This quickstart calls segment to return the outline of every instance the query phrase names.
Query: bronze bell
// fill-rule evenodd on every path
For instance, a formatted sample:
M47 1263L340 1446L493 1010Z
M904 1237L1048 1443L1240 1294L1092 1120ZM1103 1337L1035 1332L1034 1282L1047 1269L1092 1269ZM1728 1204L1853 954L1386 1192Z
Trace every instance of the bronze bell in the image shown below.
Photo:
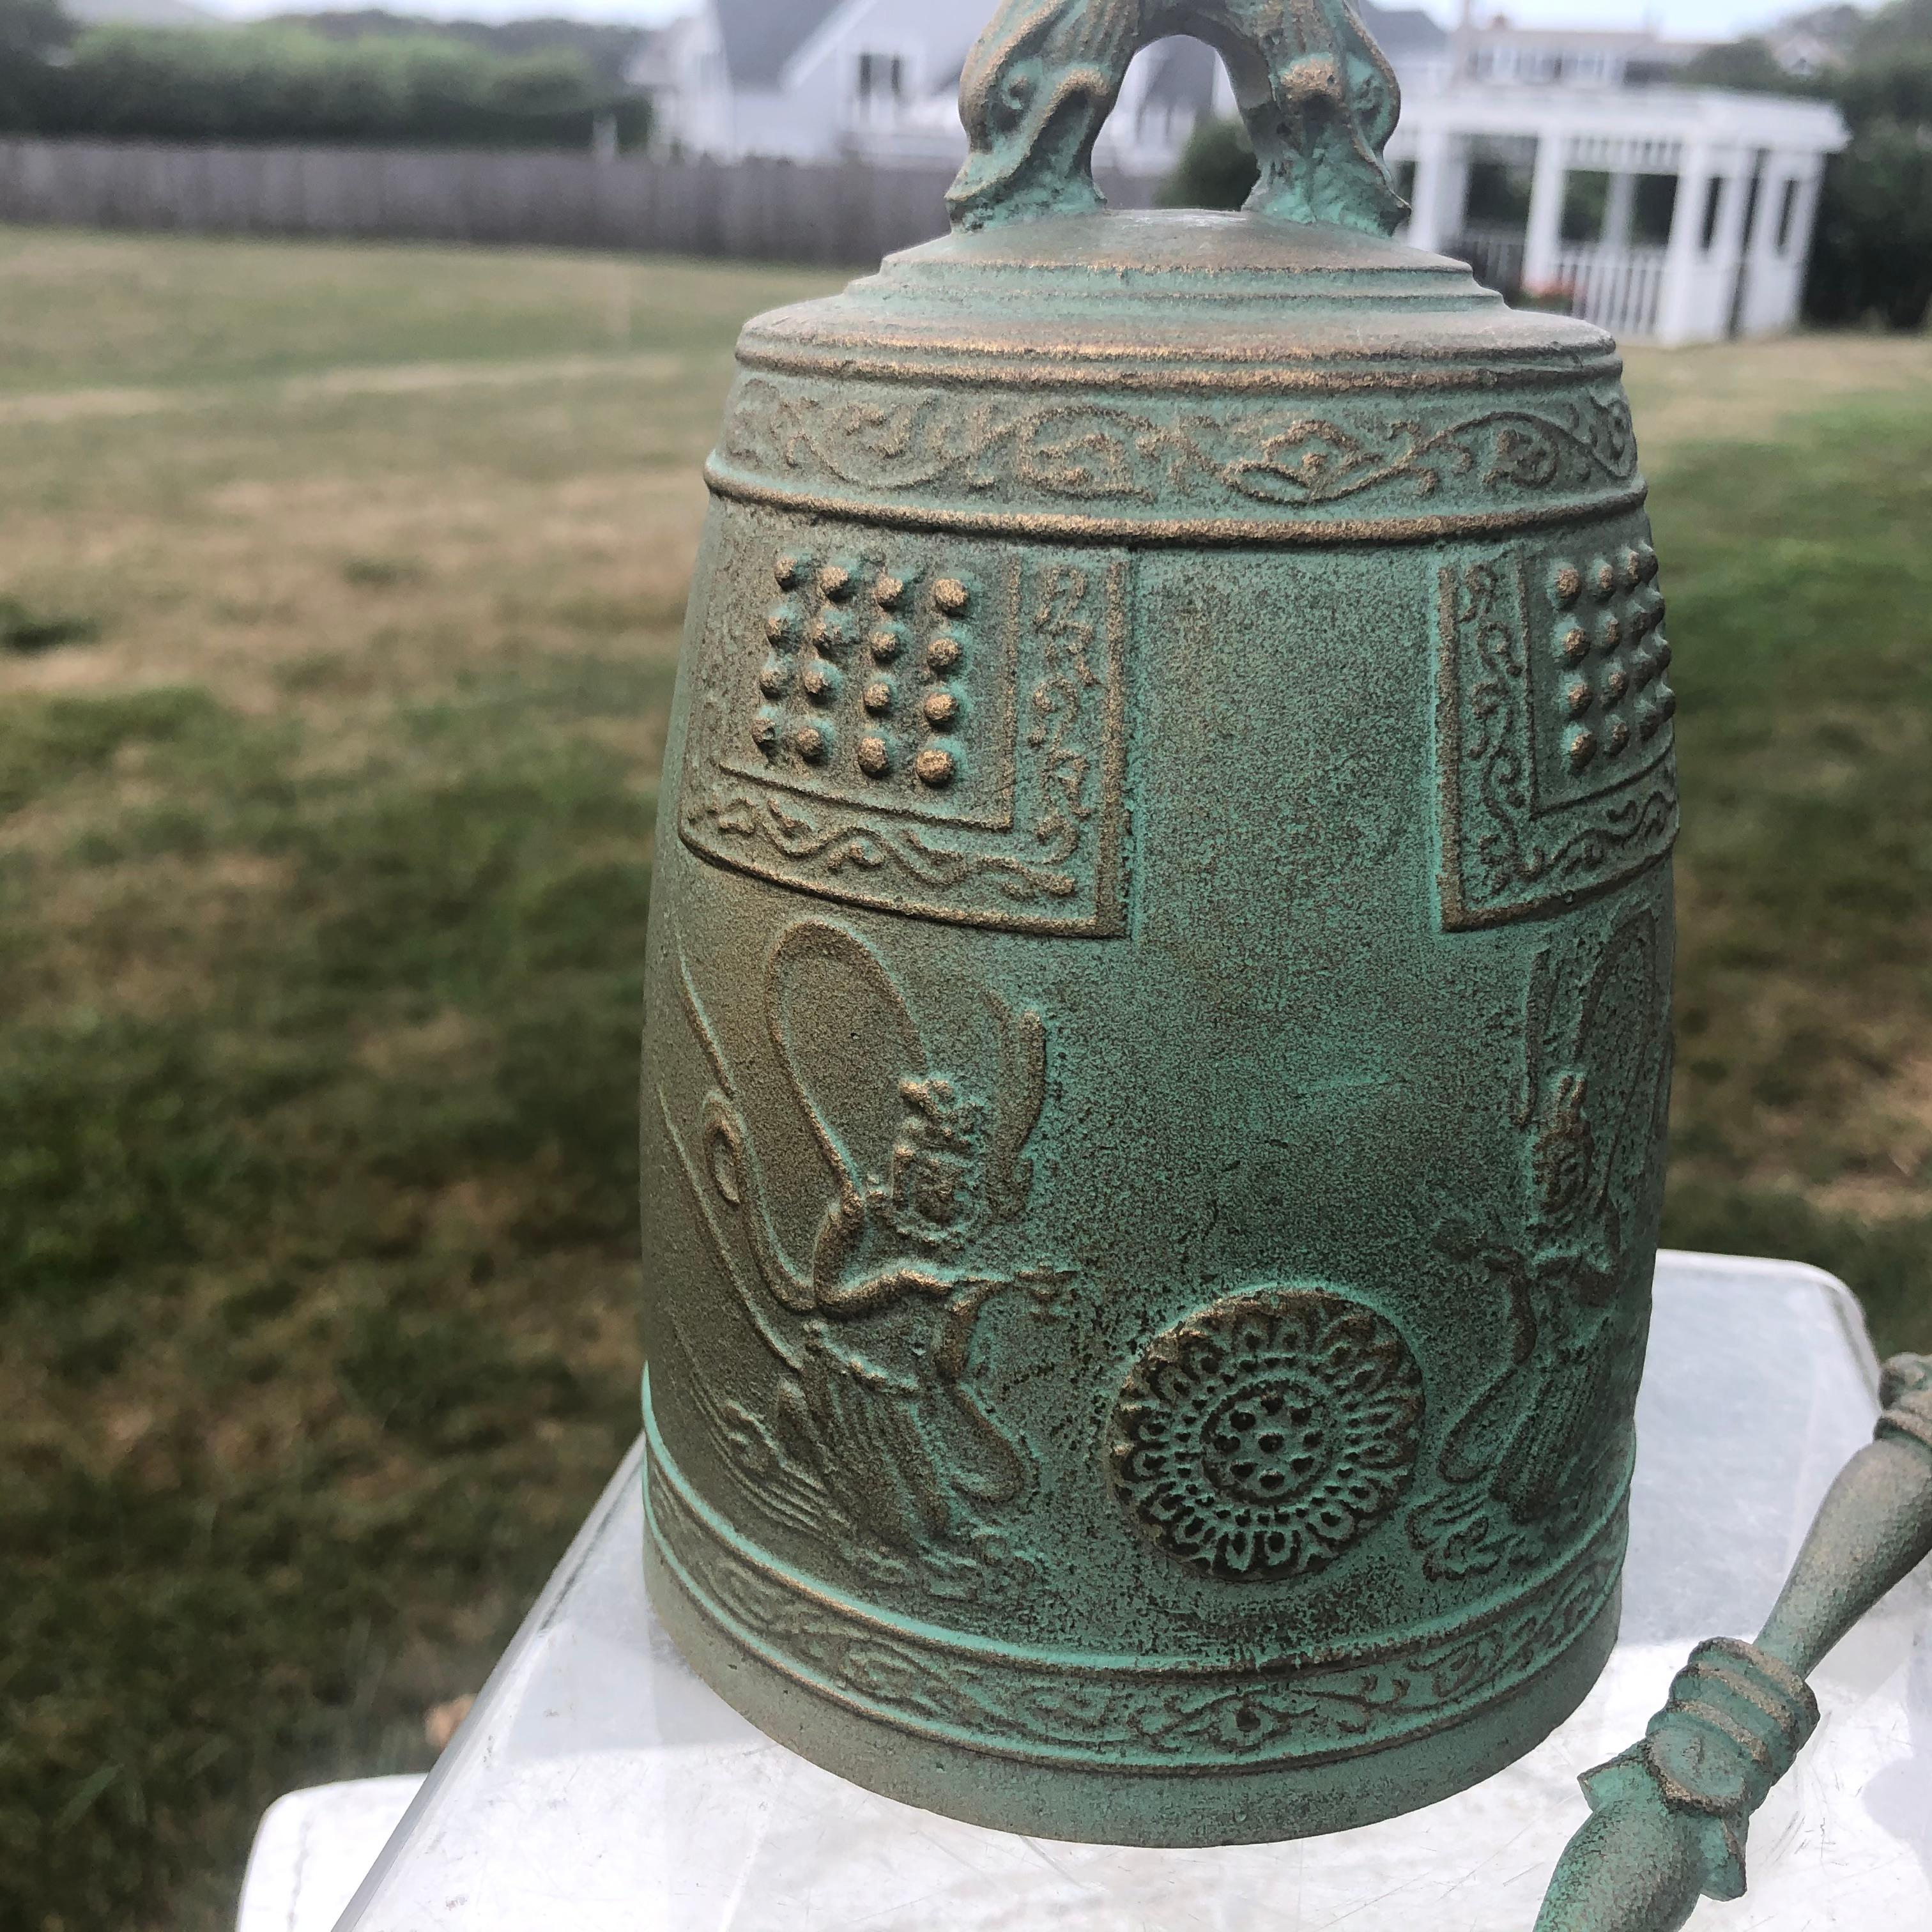
M1458 264L1386 239L1402 212L1380 155L1397 112L1394 78L1345 0L1007 0L968 67L953 232L830 298L752 322L719 443L672 726L649 955L643 1158L648 1264L648 1568L654 1603L698 1670L772 1736L874 1790L985 1824L1049 1836L1168 1846L1271 1839L1355 1825L1432 1801L1502 1768L1574 1709L1611 1649L1663 1177L1677 800L1664 613L1619 365L1607 337L1571 320L1511 311ZM1227 59L1263 172L1244 214L1103 212L1090 174L1094 139L1139 46L1185 28Z

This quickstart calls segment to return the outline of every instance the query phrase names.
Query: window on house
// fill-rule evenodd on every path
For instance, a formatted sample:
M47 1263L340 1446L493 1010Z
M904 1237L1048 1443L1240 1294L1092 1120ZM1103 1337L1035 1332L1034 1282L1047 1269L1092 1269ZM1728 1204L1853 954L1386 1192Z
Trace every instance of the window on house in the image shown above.
M1776 250L1782 256L1788 253L1792 239L1799 184L1796 178L1786 179L1784 185L1776 233Z
M1531 166L1514 158L1479 152L1472 156L1466 200L1466 220L1474 225L1522 230L1527 221L1532 173Z
M1676 175L1642 175L1637 179L1633 213L1632 241L1639 245L1658 247L1667 244L1672 229L1679 180Z
M1565 243L1594 243L1602 236L1610 194L1610 177L1607 171L1576 170L1566 172L1560 232Z
M905 63L903 56L864 52L858 56L858 93L861 100L898 100L904 98L905 81Z
M1708 182L1701 232L1701 248L1707 251L1712 247L1716 233L1724 184L1722 178L1714 176Z

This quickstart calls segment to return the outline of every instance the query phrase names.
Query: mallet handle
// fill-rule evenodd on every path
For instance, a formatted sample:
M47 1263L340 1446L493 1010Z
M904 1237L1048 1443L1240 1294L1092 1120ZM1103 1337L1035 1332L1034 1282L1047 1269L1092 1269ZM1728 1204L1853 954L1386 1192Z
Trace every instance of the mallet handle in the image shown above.
M1748 1821L1816 1725L1817 1707L1805 1678L1858 1621L1932 1550L1932 1358L1901 1355L1886 1364L1880 1391L1884 1408L1872 1443L1855 1456L1834 1483L1756 1645L1718 1640L1698 1646L1640 1744L1582 1779L1593 1814L1564 1851L1537 1921L1537 1932L1678 1932L1703 1895L1728 1899L1742 1894Z

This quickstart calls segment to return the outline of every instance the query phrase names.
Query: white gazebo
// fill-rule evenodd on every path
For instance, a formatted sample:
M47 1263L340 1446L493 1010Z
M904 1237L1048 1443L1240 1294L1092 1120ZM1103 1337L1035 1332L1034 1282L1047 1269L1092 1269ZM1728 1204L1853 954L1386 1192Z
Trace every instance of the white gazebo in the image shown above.
M1412 243L1472 260L1482 278L1497 285L1568 302L1572 312L1624 338L1672 345L1781 332L1796 322L1825 159L1846 145L1847 131L1834 107L1808 100L1675 87L1599 89L1456 86L1410 93L1388 153L1392 164L1413 163ZM1471 166L1476 158L1534 153L1527 224L1520 230L1474 224L1466 218ZM1598 170L1609 176L1600 231L1593 239L1566 240L1562 230L1567 176ZM1676 177L1667 241L1646 244L1633 235L1639 176Z

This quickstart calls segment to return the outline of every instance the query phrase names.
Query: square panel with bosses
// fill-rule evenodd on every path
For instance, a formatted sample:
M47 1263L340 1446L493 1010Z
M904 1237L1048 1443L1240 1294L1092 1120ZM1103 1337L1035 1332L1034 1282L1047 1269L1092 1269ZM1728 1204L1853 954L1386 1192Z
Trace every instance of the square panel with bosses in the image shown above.
M1528 916L1622 884L1669 853L1678 825L1670 645L1664 635L1655 554L1640 520L1615 532L1516 547L1437 568L1438 647L1438 736L1443 922L1450 928L1478 927Z
M680 806L682 837L701 856L796 890L917 916L1012 929L1103 935L1120 931L1124 670L1132 571L1126 556L921 538L846 539L778 518L744 518L730 532L709 610Z

